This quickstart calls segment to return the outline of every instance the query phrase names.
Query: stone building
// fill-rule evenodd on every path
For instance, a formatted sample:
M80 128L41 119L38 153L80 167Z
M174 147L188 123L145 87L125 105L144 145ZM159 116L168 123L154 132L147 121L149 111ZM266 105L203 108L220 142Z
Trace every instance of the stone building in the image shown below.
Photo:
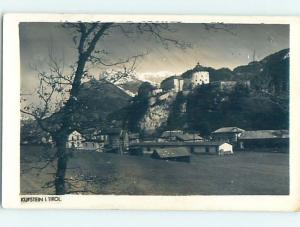
M192 89L196 87L201 85L208 84L210 83L209 76L209 72L207 71L198 71L184 77L184 85L183 89L185 90Z
M160 86L163 91L170 91L172 90L176 92L179 92L183 90L184 82L183 78L179 76L172 76L162 81Z
M247 131L243 132L239 138L239 149L243 149L264 148L288 148L289 146L289 131L287 130L256 130L254 131ZM284 149L282 150L288 151L288 149Z

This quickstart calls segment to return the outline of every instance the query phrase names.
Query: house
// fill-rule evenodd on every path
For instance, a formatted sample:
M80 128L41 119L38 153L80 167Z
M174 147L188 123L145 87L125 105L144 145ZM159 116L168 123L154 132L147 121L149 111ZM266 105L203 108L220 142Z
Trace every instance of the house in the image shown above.
M82 135L82 134L75 130L75 131L72 132L68 137L68 139L66 143L66 148L77 149L82 149L82 144L84 140L83 136Z
M226 154L233 154L233 150L232 145L224 142L209 141L195 142L184 142L172 141L169 141L165 142L143 142L132 144L130 146L130 150L138 151L140 155L151 155L156 149L160 149L171 148L179 149L183 148L188 150L192 153L198 154L205 153L209 153L221 155Z
M88 141L103 141L103 139L101 135L102 135L102 131L99 129L91 128L87 128L89 129L83 129L79 131L81 132L84 139Z
M160 86L163 91L168 91L172 90L176 92L182 91L183 89L184 81L182 77L180 76L172 76L167 78L161 82Z
M287 130L257 130L255 131L247 131L243 132L239 138L239 148L241 149L256 148L288 148L289 144L289 131Z
M224 155L229 154L233 154L233 147L231 144L224 142L205 141L197 144L199 145L192 147L192 153L199 154L203 153L212 154Z
M84 135L75 130L68 136L68 140L66 144L66 148L68 148L78 150L95 151L102 152L103 150L104 143L97 138L99 137L94 136L90 136L95 134L85 134L86 137L82 136Z
M129 143L129 139L127 131L120 128L114 127L116 128L108 128L102 131L105 138L104 144L105 148L109 151L118 153L122 154L128 150Z
M183 135L184 132L181 130L167 130L169 131L164 131L158 139L158 141L162 142L163 141L176 141L177 135Z
M178 134L175 136L177 141L188 142L199 142L205 140L202 137L196 134L184 133L182 134Z
M93 141L85 141L82 144L82 148L80 149L84 150L91 151L103 152L104 147L104 143Z
M167 147L165 148L156 148L151 156L154 159L166 160L173 161L186 162L190 162L190 157L191 155L189 151L185 148L173 148Z
M99 129L91 128L87 128L89 129L82 129L81 132L84 139L83 143L82 144L82 149L92 151L103 152L104 144L104 136L102 135L102 131Z
M211 133L214 141L218 141L227 142L232 144L236 144L240 135L246 130L241 129L237 127L222 127L224 128L220 128Z
M184 88L182 89L186 90L191 89L204 84L209 84L209 72L207 71L198 71L184 77Z

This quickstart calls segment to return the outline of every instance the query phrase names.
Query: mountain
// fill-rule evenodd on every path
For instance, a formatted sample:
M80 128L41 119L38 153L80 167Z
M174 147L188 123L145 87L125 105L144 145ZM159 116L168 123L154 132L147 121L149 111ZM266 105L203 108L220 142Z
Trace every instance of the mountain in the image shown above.
M174 73L169 71L159 71L157 72L148 72L138 73L137 76L140 80L148 82L155 85L159 84L165 79L173 75L174 75Z
M109 115L114 112L117 112L128 105L131 98L127 93L112 83L102 80L101 81L93 79L82 84L80 90L77 101L74 105L75 109L72 113L72 121L73 127L80 131L82 130L91 128L98 129L105 127L106 121ZM35 120L23 120L21 130L21 141L24 142L26 141L30 143L40 143L42 137L47 137L46 133L42 131ZM62 124L63 118L66 113L64 106L59 111L55 113L43 122L49 127L56 128L57 125Z
M72 115L71 119L73 127L80 131L81 129L94 128L101 129L106 123L107 118L111 113L116 112L121 109L128 105L131 98L127 93L113 84L103 80L100 81L93 79L89 81L82 84L79 92L77 101L74 103ZM46 122L53 127L57 127L55 126L62 123L64 115L67 114L66 110L63 106L58 112L53 114Z
M251 77L252 77L251 82L253 88L259 91L265 92L272 95L281 98L278 96L284 97L288 96L289 92L289 63L290 59L289 54L289 49L285 49L280 51L266 57L257 63L261 66L258 72L252 74ZM247 71L253 71L252 66ZM247 74L250 75L250 73Z
M138 91L139 86L144 82L140 80L134 75L135 74L129 73L113 72L106 72L102 75L101 79L105 80L115 85L132 97L136 95Z
M78 100L81 108L77 110L82 116L82 118L86 118L87 120L91 117L93 119L105 119L109 114L122 108L126 106L131 98L128 94L117 86L112 83L106 81L92 80L88 82L83 83L79 93Z

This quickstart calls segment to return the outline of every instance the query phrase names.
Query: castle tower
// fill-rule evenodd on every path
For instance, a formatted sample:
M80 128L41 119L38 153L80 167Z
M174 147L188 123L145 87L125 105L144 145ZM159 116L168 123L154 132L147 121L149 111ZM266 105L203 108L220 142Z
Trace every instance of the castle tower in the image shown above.
M209 82L209 72L205 71L201 71L193 73L191 79L191 83L192 87L194 87L199 85L208 84Z

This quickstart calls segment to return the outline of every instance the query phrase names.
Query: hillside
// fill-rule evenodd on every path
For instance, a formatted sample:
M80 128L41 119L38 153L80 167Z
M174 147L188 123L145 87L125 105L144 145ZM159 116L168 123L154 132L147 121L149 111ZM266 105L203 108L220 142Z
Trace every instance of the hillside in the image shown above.
M253 80L253 87L257 89L264 90L274 95L279 96L277 95L284 96L288 96L289 90L289 63L290 59L289 54L289 49L285 49L269 56L265 58L260 62L263 64L263 68L259 74L254 76Z
M202 71L208 71L210 75L210 82L219 81L235 81L250 80L251 82L252 88L261 91L267 92L271 94L284 94L288 93L289 77L289 49L284 49L268 56L259 61L250 62L249 64L236 67L235 69L231 70L227 68L216 69L198 64L192 69L188 70L182 74L182 77L185 78L195 72Z
M121 109L128 105L129 101L131 98L127 93L113 84L106 81L90 80L90 81L83 83L79 93L78 100L76 104L75 112L72 113L72 119L74 128L80 129L93 128L99 128L104 127L105 122L109 114L116 112ZM21 141L28 141L31 143L39 143L44 136L45 138L45 133L40 129L35 120L29 121L23 121L21 133ZM63 107L60 111L54 114L45 121L49 126L54 127L59 124L63 121L63 114L65 110Z
M83 110L84 114L93 115L98 115L102 118L105 118L109 114L127 105L129 100L130 100L130 96L125 92L113 84L108 82L102 81L92 80L83 84L79 94L78 101L84 106Z
M289 83L289 48L270 55L257 62L251 62L247 65L240 66L232 70L225 68L215 69L198 65L182 74L183 79L195 72L204 70L210 72L210 82L219 81L240 81L249 80L252 86L248 88L238 86L230 92L226 92L217 89L210 84L182 93L178 93L166 102L156 101L149 107L143 107L143 111L135 110L141 115L136 122L136 126L131 128L139 128L140 132L155 132L167 129L183 129L200 132L205 136L217 128L227 126L235 126L250 130L261 129L275 129L288 128L289 116L288 117L289 99L288 91ZM148 102L159 97L153 97L143 103Z
M111 113L116 112L121 109L128 105L129 101L131 98L127 93L115 85L106 81L92 80L88 82L83 83L79 93L77 107L75 113L73 113L75 123L78 125L78 129L89 128L101 128L105 123L108 117Z
M289 124L288 111L282 106L269 97L264 96L257 94L257 92L238 87L229 94L213 89L210 85L204 86L198 88L186 98L187 108L185 116L189 129L199 131L204 135L206 135L220 127L225 127L234 126L242 128L246 130L273 129L287 129Z
M261 60L237 67L233 71L227 68L215 69L198 65L182 74L182 77L187 77L196 71L207 70L210 74L210 81L237 81L250 80L252 88L248 89L239 87L227 93L212 87L210 84L189 90L183 93L166 92L155 95L151 94L155 87L147 82L142 83L132 75L121 77L114 75L103 80L92 80L83 84L79 94L77 105L72 120L78 129L93 127L102 127L104 123L114 120L127 123L126 127L130 130L144 134L155 134L166 129L177 129L196 130L205 135L219 127L228 126L235 126L246 129L275 129L288 128L289 98L288 92L289 82L289 48L270 55ZM63 110L53 115L49 120L49 124L55 125L62 121L61 114ZM133 99L131 94L137 94Z

